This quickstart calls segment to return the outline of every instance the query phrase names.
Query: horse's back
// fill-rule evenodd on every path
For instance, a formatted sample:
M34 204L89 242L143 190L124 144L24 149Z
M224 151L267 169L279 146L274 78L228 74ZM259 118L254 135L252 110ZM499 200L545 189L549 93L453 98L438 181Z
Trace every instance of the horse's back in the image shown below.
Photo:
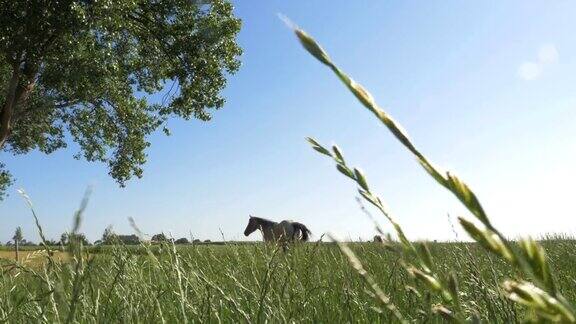
M283 220L277 224L281 225L283 227L287 227L292 225L293 221L291 220Z
M292 222L287 220L283 220L275 225L273 229L275 239L278 240L286 240L292 237L294 231L292 226Z

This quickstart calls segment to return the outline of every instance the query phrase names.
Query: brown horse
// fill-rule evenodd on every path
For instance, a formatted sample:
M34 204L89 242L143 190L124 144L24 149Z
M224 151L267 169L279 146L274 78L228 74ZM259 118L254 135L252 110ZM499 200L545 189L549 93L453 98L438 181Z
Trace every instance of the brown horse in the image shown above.
M309 236L311 232L304 224L296 222L285 220L278 223L270 220L258 217L250 216L248 224L244 232L244 236L248 236L255 231L259 229L262 233L265 242L291 242L296 240L307 241L309 240Z

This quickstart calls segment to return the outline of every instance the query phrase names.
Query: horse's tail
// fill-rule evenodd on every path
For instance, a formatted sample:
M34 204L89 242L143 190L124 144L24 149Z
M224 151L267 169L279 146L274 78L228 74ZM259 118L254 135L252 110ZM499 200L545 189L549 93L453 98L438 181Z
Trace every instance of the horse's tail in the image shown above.
M302 241L307 241L309 240L309 236L311 233L311 232L304 224L296 222L293 222L292 225L295 228L293 229L299 230L302 235ZM294 236L296 233L296 231L294 231Z

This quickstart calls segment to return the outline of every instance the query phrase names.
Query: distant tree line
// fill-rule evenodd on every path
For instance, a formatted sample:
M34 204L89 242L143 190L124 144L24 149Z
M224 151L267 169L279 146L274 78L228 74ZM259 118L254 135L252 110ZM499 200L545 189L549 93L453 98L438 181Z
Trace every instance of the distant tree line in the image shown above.
M76 239L84 245L91 245L91 244L83 233L77 233L75 234L66 232L61 235L60 240L46 239L46 245L53 246L62 245L68 245L71 239ZM41 244L40 242L38 243L25 239L22 231L21 227L17 227L14 235L11 240L7 241L5 245L8 246L36 246Z
M136 234L124 235L115 233L112 226L108 226L103 233L101 239L95 241L93 245L114 245L118 244L129 245L137 245L143 242ZM50 246L67 245L73 240L80 242L85 246L89 246L92 245L86 237L84 233L73 233L63 232L58 240L47 239L45 243ZM184 237L177 239L169 238L163 233L159 233L152 236L150 242L154 244L162 243L187 244L191 244L201 243L202 241L198 239L194 239L191 241ZM14 246L17 252L20 246L37 246L42 243L37 243L25 239L21 227L17 227L12 240L6 242L5 246ZM210 243L210 240L204 240L204 243Z

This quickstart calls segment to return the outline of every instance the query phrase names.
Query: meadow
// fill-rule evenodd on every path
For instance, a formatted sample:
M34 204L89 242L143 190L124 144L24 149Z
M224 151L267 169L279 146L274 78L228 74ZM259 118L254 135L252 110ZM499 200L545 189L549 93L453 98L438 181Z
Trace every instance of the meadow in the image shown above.
M576 322L576 310L572 302L576 300L575 240L568 236L550 236L540 240L529 238L510 240L494 226L471 188L457 176L436 166L415 146L404 129L379 107L370 93L338 67L316 41L302 30L291 25L304 48L321 63L326 65L367 110L373 114L407 150L433 179L466 207L470 214L457 220L474 242L416 242L409 239L397 219L374 191L365 174L358 168L348 165L339 146L325 147L312 138L307 139L315 151L333 160L338 171L354 183L361 197L379 213L380 220L386 220L393 228L392 233L383 233L377 221L374 228L385 239L378 243L332 242L295 243L286 250L275 244L210 244L179 246L166 242L155 245L144 243L136 247L119 245L85 248L80 241L72 240L67 246L54 249L46 245L43 250L27 251L21 260L0 259L0 322L167 322L171 323L204 322L264 322L281 323L304 322L337 323L341 322L384 323L486 322L497 323L524 322ZM76 237L86 199L76 214L72 238ZM46 242L38 219L33 211L40 236Z
M336 244L328 243L296 244L285 252L274 245L264 244L236 245L191 245L178 247L168 244L150 247L108 246L95 251L88 250L76 255L71 250L66 262L51 260L40 250L23 258L19 264L3 258L0 282L0 322L270 322L390 322L396 320L390 312L382 307ZM510 267L475 243L430 243L429 247L439 272L448 272L455 268L466 318L492 322L518 322L525 317L524 309L502 294L501 280L518 275ZM403 269L402 258L398 251L399 243L348 243L371 275L406 319L421 322L443 322L444 318L430 310L442 302L441 296L430 293L424 284ZM575 255L576 241L570 238L547 238L542 243L548 250L558 289L569 299L576 300L576 282Z

